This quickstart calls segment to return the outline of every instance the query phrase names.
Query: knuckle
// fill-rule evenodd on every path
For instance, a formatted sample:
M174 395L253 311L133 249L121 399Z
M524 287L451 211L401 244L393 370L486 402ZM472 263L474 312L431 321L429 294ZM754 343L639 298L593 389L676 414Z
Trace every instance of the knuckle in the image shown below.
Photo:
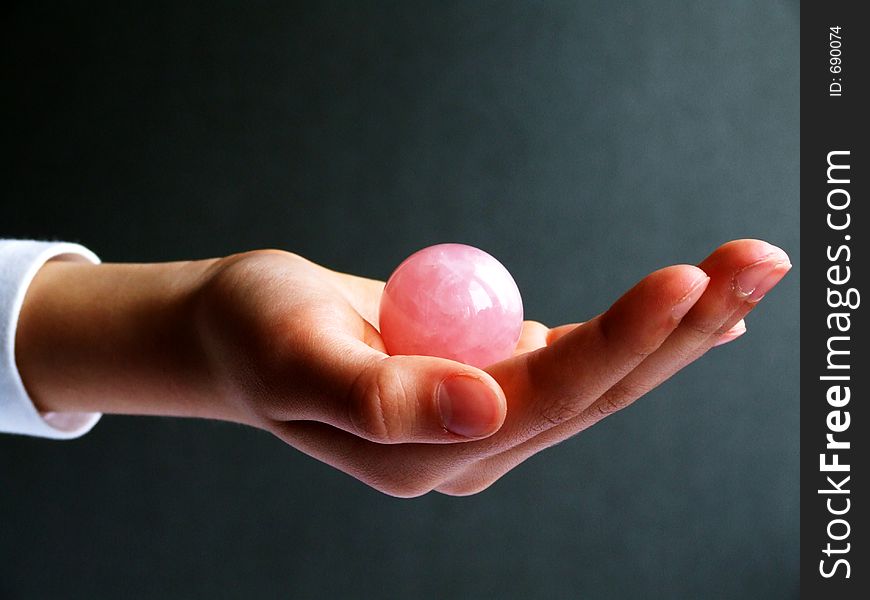
M620 403L611 397L602 397L596 404L596 410L599 415L603 417L606 417L619 411L622 407Z
M555 400L541 411L541 416L549 426L556 426L577 417L582 412L573 397L563 397Z
M407 404L407 392L397 368L389 359L381 359L364 370L352 388L350 402L350 421L361 436L375 442L391 444L402 440L404 436L401 408Z
M626 347L632 356L639 359L644 359L653 353L659 346L662 340L661 338L653 339L641 339L632 336L627 343Z
M578 405L578 394L555 396L536 412L541 417L530 425L530 434L536 434L572 419L581 413L581 409ZM548 353L553 351L549 348L543 348L527 355L526 364L527 375L532 389L545 389L553 384L552 378L554 377L552 370L547 368Z
M601 416L608 416L617 412L625 408L631 404L633 400L643 394L639 390L636 394L624 386L618 386L613 388L603 395L595 404L596 411Z

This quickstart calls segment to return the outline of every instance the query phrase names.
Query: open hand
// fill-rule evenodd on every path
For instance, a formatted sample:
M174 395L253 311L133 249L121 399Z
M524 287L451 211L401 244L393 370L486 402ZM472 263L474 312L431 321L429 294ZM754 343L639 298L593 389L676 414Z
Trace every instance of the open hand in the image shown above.
M527 320L515 356L482 370L445 359L419 356L387 356L378 331L378 309L384 282L334 272L293 254L263 250L220 259L209 267L195 296L195 322L212 389L222 406L218 415L268 430L289 444L386 493L407 498L435 490L455 496L480 492L528 457L574 435L617 410L624 408L717 345L734 339L745 331L743 318L792 267L784 251L759 240L736 240L720 247L698 266L678 265L653 272L624 294L609 310L585 322L552 328Z

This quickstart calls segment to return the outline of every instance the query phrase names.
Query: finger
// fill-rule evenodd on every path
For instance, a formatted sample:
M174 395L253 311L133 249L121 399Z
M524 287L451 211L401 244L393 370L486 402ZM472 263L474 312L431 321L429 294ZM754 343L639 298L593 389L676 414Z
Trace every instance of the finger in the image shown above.
M584 417L587 422L594 422L628 405L704 354L717 340L755 307L760 299L785 275L791 266L784 251L763 241L755 240L739 240L722 245L699 265L711 278L706 292L685 317L680 325L659 349L597 401Z
M732 327L721 336L714 342L713 347L717 347L719 346L735 340L745 334L747 330L744 319L741 319L737 324Z
M493 446L497 444L513 446L580 413L661 344L703 293L709 280L706 274L695 266L681 265L660 270L646 277L622 297L605 313L565 334L549 346L490 367L491 373L510 394L507 423L498 438L489 440Z
M547 345L548 334L551 330L542 323L535 321L524 321L520 337L513 355L517 355L532 351Z
M413 442L450 443L489 436L500 428L505 418L506 404L504 393L492 377L483 371L461 363L441 358L418 356L389 356L354 337L328 332L310 337L311 353L310 366L317 381L329 382L329 393L319 393L321 401L294 403L296 410L284 420L311 420L323 422L371 441L383 444L393 444Z
M547 337L547 345L552 344L563 336L569 333L583 323L573 323L571 324L567 324L555 327L549 330Z
M723 245L700 265L712 276L706 291L665 343L577 418L545 432L519 446L471 466L440 489L446 493L471 493L484 487L532 455L581 431L610 413L629 404L705 352L720 339L733 340L745 331L745 325L741 328L742 319L787 271L789 266L787 256L778 248L756 240L741 240ZM756 269L755 280L764 284L741 287L737 280L747 281L746 274L750 269ZM761 291L753 297L756 290Z

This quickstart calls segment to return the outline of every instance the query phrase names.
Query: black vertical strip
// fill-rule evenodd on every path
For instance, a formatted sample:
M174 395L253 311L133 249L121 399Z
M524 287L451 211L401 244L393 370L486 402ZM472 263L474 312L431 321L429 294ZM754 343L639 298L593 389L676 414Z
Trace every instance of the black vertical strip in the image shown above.
M870 33L870 23L857 14L866 9L865 3L844 1L804 2L801 8L801 340L801 586L803 598L867 598L870 591L870 563L867 550L870 540L866 525L868 496L858 491L867 488L870 477L866 465L870 435L867 409L870 373L867 316L870 291L866 284L870 267L866 239L870 234L868 179L867 119L870 108L866 79L870 72L866 41Z

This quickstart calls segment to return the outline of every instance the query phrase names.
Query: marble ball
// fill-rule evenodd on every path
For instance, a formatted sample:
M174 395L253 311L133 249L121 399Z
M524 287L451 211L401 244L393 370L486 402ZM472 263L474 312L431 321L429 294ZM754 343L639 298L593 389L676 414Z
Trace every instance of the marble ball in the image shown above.
M447 358L481 368L512 356L520 337L523 321L522 299L516 283L506 268L496 259L480 249L462 244L448 243L431 246L418 251L403 261L388 279L381 299L379 316L380 332L388 353L392 355L423 355Z

